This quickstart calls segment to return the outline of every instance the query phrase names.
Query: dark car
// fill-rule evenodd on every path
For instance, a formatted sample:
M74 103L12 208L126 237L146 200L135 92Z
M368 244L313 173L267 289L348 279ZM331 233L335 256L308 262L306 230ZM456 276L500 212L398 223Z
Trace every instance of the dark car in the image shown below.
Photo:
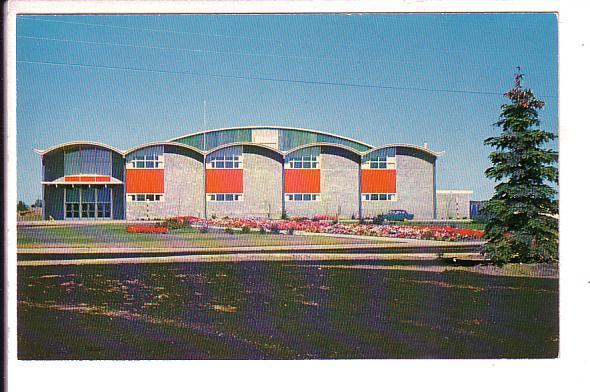
M391 210L387 213L382 215L382 218L387 221L398 221L411 220L414 218L414 214L410 214L405 210Z

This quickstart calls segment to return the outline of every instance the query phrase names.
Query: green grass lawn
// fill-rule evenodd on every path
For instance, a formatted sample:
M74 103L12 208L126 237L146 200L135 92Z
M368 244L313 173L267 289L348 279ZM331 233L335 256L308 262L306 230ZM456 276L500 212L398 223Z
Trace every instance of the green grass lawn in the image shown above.
M167 234L126 233L126 224L102 224L82 225L18 227L17 234L17 247L22 248L52 248L59 247L82 248L120 248L205 247L254 246L306 245L313 244L321 245L367 243L377 240L370 238L365 239L322 236L305 236L281 234L261 234L254 232L247 234L218 232L200 233L194 228L185 228L171 231Z

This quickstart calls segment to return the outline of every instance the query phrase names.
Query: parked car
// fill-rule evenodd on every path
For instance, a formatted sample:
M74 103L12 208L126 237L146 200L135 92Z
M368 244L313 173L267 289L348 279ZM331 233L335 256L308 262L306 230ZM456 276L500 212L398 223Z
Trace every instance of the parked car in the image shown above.
M405 210L391 210L385 214L381 215L385 221L398 221L411 220L414 218L414 214L410 214Z

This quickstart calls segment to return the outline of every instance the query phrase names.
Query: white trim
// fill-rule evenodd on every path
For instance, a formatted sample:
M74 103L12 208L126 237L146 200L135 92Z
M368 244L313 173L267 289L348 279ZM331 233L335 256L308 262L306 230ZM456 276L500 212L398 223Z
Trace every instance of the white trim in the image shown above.
M36 153L43 156L47 154L58 149L73 146L80 145L78 146L87 145L105 148L113 152L115 152L122 156L124 155L124 151L105 144L104 143L89 141L73 141L59 144L48 148L44 150L36 149L32 150Z
M234 143L229 143L218 146L210 150L208 150L204 153L205 157L215 152L225 148L237 146L247 146L258 147L272 151L284 157L284 155L282 151L274 149L274 148L261 144L254 143L250 142L232 142Z
M376 151L386 148L396 147L403 147L422 151L436 157L439 157L445 154L446 151L436 152L427 148L416 145L408 144L388 144L379 146L361 153L362 157ZM396 150L396 157L398 154Z
M42 181L41 184L44 185L120 185L124 183L122 181L111 176L109 176L111 180L109 181L94 181L96 182L88 181L65 181L65 176L52 181ZM106 175L88 174L83 174L79 175L77 174L75 175L69 175L66 177L79 177L83 176L98 177L102 177Z
M184 143L175 142L171 141L164 141L160 142L151 142L142 144L138 146L125 151L123 155L125 157L130 154L136 151L147 147L158 146L160 145L165 146L174 146L188 149L198 153L204 156L205 152L197 148Z

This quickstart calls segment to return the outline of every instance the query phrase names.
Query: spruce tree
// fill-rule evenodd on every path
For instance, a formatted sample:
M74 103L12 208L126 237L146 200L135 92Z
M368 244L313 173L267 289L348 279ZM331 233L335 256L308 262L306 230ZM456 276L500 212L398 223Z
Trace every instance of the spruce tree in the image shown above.
M495 195L485 204L484 211L490 216L485 231L486 243L483 248L484 254L497 264L514 263L555 262L558 258L558 210L557 193L551 184L557 184L558 172L555 165L557 161L557 151L542 148L548 142L556 138L555 134L539 129L538 111L543 108L544 103L536 98L531 90L523 88L522 83L523 75L518 67L513 88L503 95L511 101L502 105L500 119L495 125L502 129L499 136L486 139L483 144L496 148L489 156L493 165L485 171L486 176L500 183L495 186Z

